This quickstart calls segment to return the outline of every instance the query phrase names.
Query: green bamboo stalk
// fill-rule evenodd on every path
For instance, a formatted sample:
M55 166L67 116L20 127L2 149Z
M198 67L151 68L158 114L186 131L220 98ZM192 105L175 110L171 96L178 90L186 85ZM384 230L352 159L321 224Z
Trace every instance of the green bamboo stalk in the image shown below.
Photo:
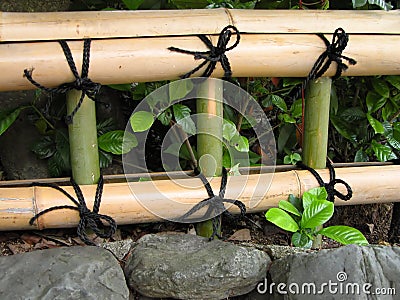
M223 87L222 83L213 80L209 80L202 84L202 90L199 94L204 95L208 95L209 99L198 99L196 104L198 117L197 122L197 128L198 132L206 132L197 135L197 149L199 157L199 165L202 172L205 176L221 176L222 172L222 137L223 115L223 105L222 101L216 101L211 99L218 99L222 100L223 92ZM209 220L197 224L196 229L198 235L206 237L210 237L213 231L212 222L213 221Z
M328 139L329 116L331 87L332 80L328 77L325 77L310 81L309 85L306 91L306 96L304 112L303 155L303 162L312 168L317 169L322 169L326 167L326 163ZM319 234L314 241L312 247L315 248L320 248L322 244L322 238ZM323 228L317 228L317 230L322 229Z
M98 182L100 175L99 159L98 150L96 125L95 102L87 97L86 96L80 108L73 118L73 123L68 126L69 133L70 153L70 157L73 179L79 184L85 185L88 184L94 184ZM81 91L76 90L72 90L67 93L67 113L70 114L76 106L81 96Z

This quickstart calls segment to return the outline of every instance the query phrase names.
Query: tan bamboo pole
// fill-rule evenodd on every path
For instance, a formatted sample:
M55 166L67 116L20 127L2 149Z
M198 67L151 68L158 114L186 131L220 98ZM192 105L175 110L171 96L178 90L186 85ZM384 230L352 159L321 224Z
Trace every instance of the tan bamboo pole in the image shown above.
M202 51L208 50L202 42L195 36L180 37L113 39L92 41L91 52L90 77L93 81L103 84L116 84L126 82L142 82L173 79L189 71L198 65L202 61L196 60L192 56L169 51L168 47L173 46L185 49ZM274 34L247 35L243 34L239 45L227 53L233 72L233 76L244 77L250 76L259 77L267 76L290 77L306 77L317 58L326 48L321 39L315 35L285 34ZM33 89L34 87L23 75L23 70L33 68L33 79L48 87L54 87L66 82L70 82L74 80L58 42L38 42L36 43L0 43L0 91ZM396 75L400 73L400 35L385 36L381 35L351 35L349 43L343 54L357 60L357 64L349 68L343 75L350 76L379 75ZM77 66L81 66L82 46L82 41L68 42ZM223 77L223 72L218 63L217 69L213 72L212 77ZM334 76L334 62L324 76ZM213 36L214 45L218 37ZM326 35L329 40L330 35ZM201 75L201 70L197 75Z
M382 11L350 11L294 10L240 10L220 9L206 10L123 11L69 12L35 13L14 13L0 12L0 42L68 39L67 40L90 38L114 38L164 36L207 34L217 34L227 25L236 25L242 33L312 33L316 32L331 33L338 27L344 28L348 33L387 34L400 34L400 10L386 12Z
M177 209L163 198L160 194L181 203L185 203L190 207L207 197L206 191L200 184L198 188L185 188L184 185L190 181L198 183L200 179L181 179L174 182L163 180L151 182L144 182L132 183L132 189L136 191L134 198L127 183L114 183L105 185L101 204L100 213L113 216L119 225L147 222L160 221L161 219L150 212L136 199L150 199L156 203L158 208L168 214L171 218L181 216L188 208ZM52 206L70 204L69 200L63 195L54 189L39 187L20 187L16 188L0 188L0 230L11 230L57 228L75 227L79 221L77 211L61 210L51 212L42 216L34 226L28 226L29 219L37 213ZM276 206L280 200L287 199L289 194L301 195L305 191L318 186L317 180L307 171L296 170L274 174L269 191L259 187L260 183L270 180L271 174L228 177L227 198L239 195L237 198L245 203L249 212L265 212L268 208ZM393 166L375 167L343 168L336 169L337 178L341 178L350 184L354 192L353 197L350 201L335 200L335 205L345 205L383 203L400 201L399 194L398 180L400 173L398 166ZM96 188L94 185L81 186L88 207L92 207ZM220 183L220 178L214 178L211 183L214 190L218 191ZM325 181L329 179L328 170L318 170ZM66 190L73 194L72 187L68 186ZM237 208L232 206L232 212L238 213ZM161 192L154 194L154 186ZM242 191L243 181L247 183ZM346 192L339 187L340 192Z

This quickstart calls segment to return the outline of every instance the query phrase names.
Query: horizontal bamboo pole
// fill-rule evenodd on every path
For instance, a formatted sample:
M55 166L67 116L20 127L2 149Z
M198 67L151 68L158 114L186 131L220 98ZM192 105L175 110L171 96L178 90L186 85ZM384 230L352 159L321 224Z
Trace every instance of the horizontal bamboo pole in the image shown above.
M103 84L114 84L132 82L141 82L174 79L196 67L201 61L195 60L193 56L169 51L168 47L173 46L185 49L203 51L208 50L202 42L195 36L181 37L141 38L106 40L96 40L92 41L89 76L93 81ZM242 35L240 44L227 54L233 70L233 76L242 77L252 76L259 77L268 76L291 77L303 77L307 75L317 58L326 48L321 39L315 35L283 34L270 35L266 34L249 35ZM74 80L59 44L55 42L40 42L36 43L22 43L0 44L0 91L23 90L35 88L23 75L23 70L27 68L33 68L33 78L44 86L53 87ZM381 75L396 75L400 73L400 35L387 36L383 35L351 35L349 44L343 54L357 60L357 64L342 74L350 76ZM68 42L78 68L80 70L83 41ZM212 76L223 77L223 72L219 64ZM325 75L331 77L334 73L334 63ZM218 37L213 36L214 45ZM202 71L195 74L202 75ZM327 34L328 39L332 38Z
M100 213L112 216L120 225L147 222L162 220L144 208L137 198L143 201L149 200L160 211L172 218L180 216L192 206L207 197L205 189L199 184L198 188L184 188L184 184L193 183L199 183L200 179L182 179L174 181L166 180L131 183L136 195L134 197L127 183L114 183L105 185L100 209ZM79 220L77 211L61 210L50 212L40 217L33 227L27 223L36 213L53 206L70 204L69 200L56 190L42 187L17 187L15 188L0 188L0 230L11 230L57 228L75 227ZM226 198L234 197L244 202L249 212L265 212L268 208L276 206L280 200L287 199L289 194L301 195L305 191L319 185L314 177L307 171L301 171L297 170L273 174L250 175L246 178L242 176L233 176L228 178ZM336 169L337 178L345 180L353 188L353 198L349 201L336 200L335 205L346 205L380 203L400 201L399 194L398 180L400 173L398 166L375 167L341 168ZM93 204L96 186L80 186L90 209ZM215 192L219 191L220 178L213 178L211 184ZM177 208L160 195L186 205ZM319 174L327 181L329 177L328 170L319 170ZM271 186L267 192L267 184L270 180L273 175ZM73 194L72 187L66 186L66 190ZM229 208L234 213L238 213L237 207ZM245 179L247 183L242 191L241 187ZM344 192L338 185L339 191ZM154 186L158 192L154 193Z
M208 34L217 34L227 25L236 25L242 33L315 33L316 31L324 33L331 33L338 27L344 28L348 33L381 34L400 34L400 11L362 11L282 10L241 10L221 9L205 10L128 11L65 12L37 13L0 13L0 42L68 39L68 40L88 38L111 38Z

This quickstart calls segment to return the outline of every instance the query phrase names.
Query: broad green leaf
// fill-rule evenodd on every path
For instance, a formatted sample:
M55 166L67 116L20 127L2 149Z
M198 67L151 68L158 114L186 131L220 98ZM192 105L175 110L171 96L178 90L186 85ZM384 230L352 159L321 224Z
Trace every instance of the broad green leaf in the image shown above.
M285 87L294 86L303 82L303 80L299 78L294 77L292 78L288 77L290 78L284 77L282 81L283 81L283 87Z
M363 234L358 230L354 228L347 226L332 226L321 229L318 233L327 236L327 237L332 239L345 245L350 244L364 245L368 245L368 242Z
M173 105L173 110L175 118L177 122L182 128L185 132L189 134L194 135L196 134L196 127L194 122L190 117L190 112L191 112L190 108L184 105L180 104L177 104Z
M228 120L224 119L223 120L223 138L230 142L234 136L239 136L239 134L234 123Z
M353 121L357 121L365 119L366 116L364 111L363 111L361 107L351 107L346 109L340 113L340 117L347 121L351 122Z
M268 94L268 98L270 98L272 103L276 106L281 110L284 112L287 112L287 106L285 102L281 97L277 95L271 95L273 94L269 95Z
M179 104L174 104L173 107L173 111L176 121L177 121L186 117L190 116L191 111L190 108L185 105Z
M302 99L299 99L295 101L294 102L291 106L290 111L292 117L294 118L298 118L302 116Z
M382 124L384 128L384 135L386 138L389 144L394 148L398 150L400 150L400 131L394 129L390 123L385 121Z
M109 152L116 155L119 155L127 153L133 148L137 146L138 142L136 136L128 132L124 132L123 130L114 130L116 131L111 131L104 134L98 138L98 147L104 151Z
M366 115L369 122L373 129L374 129L376 135L377 134L383 134L384 132L384 128L381 122L380 122L376 119L372 117L368 112Z
M231 176L240 176L241 174L239 170L240 163L238 163L236 164L230 168L229 173L227 173Z
M322 225L326 222L332 217L334 210L334 205L332 202L325 200L314 200L309 206L305 208L302 216L301 223L301 228L314 228L318 226Z
M234 137L231 141L233 144L236 150L240 152L248 152L249 150L249 143L247 138L243 136L237 136L239 137Z
M50 136L45 136L42 138L32 146L31 150L41 159L43 159L51 157L55 152L56 151L55 142Z
M297 216L301 217L301 213L298 211L296 207L289 202L284 200L281 200L279 203L278 207L286 211L287 212L291 213Z
M390 101L389 100L383 108L382 111L382 116L383 120L388 121L389 121L392 116L397 112L397 109L394 104Z
M131 92L132 90L132 84L130 83L126 83L128 84L111 84L107 86L109 87L116 90L120 91L124 91L127 92L125 91Z
M328 195L326 189L323 187L317 187L304 192L302 197L303 199L303 206L304 208L310 204L312 202L316 200L326 200ZM304 202L306 202L306 205L304 205Z
M391 159L395 159L397 158L390 147L385 145L379 144L377 141L373 140L372 140L371 144L372 150L373 148L374 153L379 161L384 162L382 161L387 161Z
M70 150L68 136L65 132L57 131L56 132L55 138L56 146L56 151L53 157L56 156L57 160L63 171L69 170L71 168L70 165Z
M365 5L367 2L367 0L352 0L353 6L353 8L361 7Z
M178 81L171 82L169 85L169 94L170 102L172 102L180 99L186 96L190 92L191 92L193 88L193 84L191 80L176 80Z
M278 117L278 118L286 123L290 123L295 124L296 122L296 120L291 116L285 113L286 114L280 114Z
M292 236L291 241L294 247L308 248L307 249L311 248L312 244L312 240L305 234L299 232L295 232Z
M301 199L292 194L290 194L288 198L288 201L300 212L304 211L303 210L303 207Z
M355 155L354 162L365 162L369 161L368 155L362 150L364 149L359 149L356 153Z
M387 82L388 80L388 82L399 90L400 90L400 76L398 75L396 76L386 76L385 78Z
M380 95L385 98L388 98L390 94L390 90L388 86L385 81L379 78L373 77L372 76L371 81L372 85L375 91Z
M35 126L38 131L41 135L45 135L47 130L48 125L47 124L45 120L41 118L42 119L40 119L35 122Z
M228 168L230 168L232 165L230 155L228 150L224 147L223 154L222 162L223 166L223 167Z
M172 120L172 113L170 108L168 108L160 114L157 118L164 126L168 126L169 125L171 120Z
M357 143L357 135L353 132L354 128L351 127L348 122L346 122L340 118L332 115L331 117L330 115L330 120L333 125L340 135L354 143Z
M265 215L267 220L279 227L287 231L291 232L295 232L300 229L298 225L295 221L289 214L281 209L277 208L272 208L267 211Z
M191 135L195 135L196 133L196 126L194 122L190 117L186 117L186 118L178 120L177 123L178 124L180 125L185 132Z
M132 128L134 132L142 132L148 130L152 125L154 121L154 118L152 113L145 111L138 111L133 114L130 118L130 123Z
M53 156L49 158L48 163L48 168L50 176L54 177L58 177L61 176L62 172L62 170L60 166L57 162L57 159L54 157L56 156Z
M145 1L143 0L122 0L123 2L129 10L137 10L140 5Z
M23 108L19 107L0 119L0 135L2 135L14 122L18 117Z
M278 152L282 152L285 147L289 144L290 144L292 139L296 140L296 127L292 124L284 124L280 129L280 130L278 138Z
M111 153L107 153L99 149L99 164L100 168L106 168L110 166L112 162L112 159L113 157Z
M383 106L384 106L387 101L387 97L384 97L377 93L378 92L371 91L367 93L366 102L368 110L369 113L373 113L375 112Z
M109 118L105 120L99 123L98 122L96 126L97 132L97 136L100 136L107 132L112 131L115 127L114 122L112 118Z
M298 153L292 153L290 154L285 156L284 159L284 164L291 164L295 165L298 162L302 160L301 155Z

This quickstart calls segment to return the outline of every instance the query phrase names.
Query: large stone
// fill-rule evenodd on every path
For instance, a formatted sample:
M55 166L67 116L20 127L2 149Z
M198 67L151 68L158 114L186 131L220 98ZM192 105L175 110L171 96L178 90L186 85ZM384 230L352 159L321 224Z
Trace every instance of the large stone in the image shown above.
M70 247L45 250L5 257L0 257L0 299L36 299L40 300L85 299L101 300L116 299L129 299L129 291L125 281L123 272L118 262L109 251L95 247Z
M275 261L271 265L270 272L272 285L268 287L263 283L259 288L264 297L268 294L269 299L368 299L399 299L399 296L393 296L394 292L400 293L400 248L383 246L363 246L349 245L341 248L323 250L313 253L297 253ZM278 284L281 284L281 290L289 293L285 295L278 292ZM387 294L378 296L373 294L381 291ZM296 293L290 293L290 286ZM260 299L254 296L246 299ZM272 289L275 294L270 295ZM295 291L298 287L300 292Z
M125 267L125 271L129 286L145 296L152 297L187 299L225 299L229 296L234 296L247 293L253 289L259 281L266 276L267 267L270 262L269 256L265 253L256 249L241 247L230 243L217 240L209 242L208 239L193 235L175 234L154 235L150 234L141 238L135 246Z

